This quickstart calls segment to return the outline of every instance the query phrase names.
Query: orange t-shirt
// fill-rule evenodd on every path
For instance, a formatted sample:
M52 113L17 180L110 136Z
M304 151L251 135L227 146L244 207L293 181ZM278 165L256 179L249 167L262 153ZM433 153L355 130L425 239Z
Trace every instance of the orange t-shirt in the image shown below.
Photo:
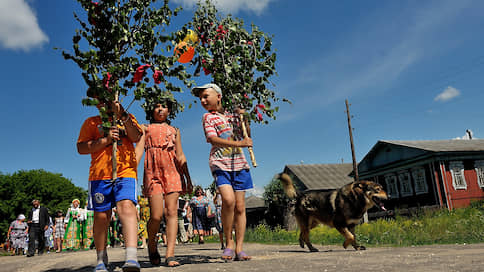
M117 176L127 178L137 178L137 164L134 146L127 136L120 137L122 142L118 141L117 148ZM91 154L91 162L89 174L89 181L98 180L103 180L112 179L112 145L110 145L97 152ZM100 116L95 116L87 119L82 126L77 143L91 141L89 140L94 140L104 137L101 118ZM130 114L131 121L139 128L141 132L141 128L134 116Z

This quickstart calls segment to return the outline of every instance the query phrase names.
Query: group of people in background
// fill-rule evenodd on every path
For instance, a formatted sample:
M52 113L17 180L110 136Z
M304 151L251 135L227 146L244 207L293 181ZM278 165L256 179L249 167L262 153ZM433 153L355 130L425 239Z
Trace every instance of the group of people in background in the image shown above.
M40 222L40 217L28 220L24 214L19 214L17 218L11 222L7 235L9 242L9 249L12 255L22 255L33 256L37 248L38 255L55 250L56 253L70 251L87 250L95 248L93 237L93 211L86 208L81 208L79 199L74 199L66 213L59 210L47 219L42 219L42 224L32 222ZM216 204L212 201L220 200L220 194L216 194L213 200L208 197L201 187L197 186L195 190L195 195L192 199L179 197L178 202L178 210L177 241L183 244L194 241L195 235L199 236L198 244L204 244L203 236L212 235L212 229L216 228L219 232L220 238L223 246L223 239L221 225L221 203ZM139 217L138 224L138 248L146 248L148 237L147 223L150 219L150 207L147 199L139 195L137 205ZM111 221L108 231L107 246L123 246L122 228L115 208L113 208ZM164 217L156 234L155 242L167 247L166 226ZM39 200L33 200L33 210L39 210L39 217L41 208ZM32 251L28 251L29 241L33 241ZM29 237L29 225L30 221L32 238ZM39 230L44 230L44 236L40 234ZM41 215L45 216L44 209Z
M12 255L26 254L29 257L33 256L37 250L38 254L42 255L45 251L49 252L54 249L56 253L72 250L75 251L82 249L86 250L93 247L93 212L84 208L80 208L80 200L74 199L66 213L60 210L57 211L51 216L46 208L40 206L40 202L37 199L32 202L33 208L28 214L28 218L23 214L19 214L16 220L11 223L7 235L7 237Z
M61 244L64 249L90 248L93 244L96 249L97 261L94 271L107 271L108 258L107 249L111 235L109 231L114 221L122 228L118 230L123 239L126 256L122 271L140 271L141 267L137 260L137 244L140 238L147 241L148 256L152 265L156 266L161 263L158 245L160 226L164 226L166 235L161 235L166 245L165 265L171 267L180 265L173 252L180 233L183 243L197 235L199 245L204 243L204 236L212 234L213 226L219 231L222 251L221 259L246 261L252 258L243 251L243 240L246 226L245 207L245 191L254 187L242 148L252 146L252 140L241 132L243 110L237 109L233 112L226 111L222 106L222 90L214 83L192 88L192 94L200 99L201 104L207 111L201 119L207 142L211 145L209 165L217 189L214 198L208 198L201 187L195 188L195 195L181 207L179 198L184 194L191 194L193 189L186 158L181 145L181 134L179 129L170 125L170 119L176 111L176 102L168 96L144 105L149 125L140 125L134 116L126 112L119 102L108 102L97 96L94 90L88 89L88 96L98 100L97 107L107 109L113 118L111 127L106 128L100 115L87 118L82 126L77 143L77 149L80 154L87 154L91 156L87 210L81 209L79 201L74 200L64 219L61 214L56 215L53 231L58 251ZM29 243L27 256L33 256L36 240L39 245L44 245L44 235L49 225L48 214L45 208L46 218L41 209L33 209L29 214L28 221ZM143 194L148 201L137 202L137 167L144 153ZM21 215L11 229L17 231L23 228ZM193 234L188 226L185 239L181 225L186 226L184 217L191 223ZM235 241L231 234L235 229ZM45 250L39 247L39 254ZM118 220L113 220L116 212ZM139 203L139 211L135 210Z

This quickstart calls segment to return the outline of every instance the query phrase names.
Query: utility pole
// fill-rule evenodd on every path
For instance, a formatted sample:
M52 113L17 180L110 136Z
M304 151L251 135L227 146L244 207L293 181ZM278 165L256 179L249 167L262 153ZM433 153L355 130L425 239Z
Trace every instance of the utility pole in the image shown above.
M346 99L345 101L346 105L346 109L348 126L350 139L351 148L353 165L353 169L355 176L354 174L354 179L356 182L359 181L359 178L357 166L355 155L353 139L351 123L351 116L350 116L348 100Z

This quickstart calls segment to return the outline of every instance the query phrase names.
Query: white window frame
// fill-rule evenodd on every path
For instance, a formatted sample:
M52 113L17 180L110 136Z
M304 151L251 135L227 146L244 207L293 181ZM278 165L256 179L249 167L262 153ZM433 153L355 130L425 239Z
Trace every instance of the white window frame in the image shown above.
M413 196L414 192L412 185L411 178L410 180L410 175L409 171L403 171L398 173L398 178L400 185L400 195L403 197L409 196Z
M476 160L474 163L477 179L477 180L479 187L484 188L484 160Z
M452 175L452 180L453 186L455 190L463 189L466 190L467 188L467 183L465 179L464 170L464 166L462 161L452 161L450 162L449 163L449 168ZM457 182L460 180L462 182Z
M420 168L415 168L411 170L413 180L414 182L415 190L415 194L417 195L424 194L428 193L428 186L425 174L425 169L422 167L418 167Z
M397 181L397 176L394 174L389 174L384 176L385 181L386 185L387 193L389 197L395 199L395 198L399 198L399 191Z

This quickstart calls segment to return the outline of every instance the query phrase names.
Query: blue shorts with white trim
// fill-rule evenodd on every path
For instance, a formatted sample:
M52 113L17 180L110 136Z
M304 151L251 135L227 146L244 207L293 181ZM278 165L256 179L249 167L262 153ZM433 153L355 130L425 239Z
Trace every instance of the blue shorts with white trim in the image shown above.
M89 181L88 204L88 209L93 210L97 212L102 212L107 211L116 206L116 203L122 200L131 200L136 206L137 202L137 196L136 194L137 182L135 178L118 178L115 180L101 180Z
M234 191L245 191L253 188L253 184L252 179L250 173L248 169L244 169L239 171L230 171L216 170L212 173L215 178L217 187L224 185L231 185Z

